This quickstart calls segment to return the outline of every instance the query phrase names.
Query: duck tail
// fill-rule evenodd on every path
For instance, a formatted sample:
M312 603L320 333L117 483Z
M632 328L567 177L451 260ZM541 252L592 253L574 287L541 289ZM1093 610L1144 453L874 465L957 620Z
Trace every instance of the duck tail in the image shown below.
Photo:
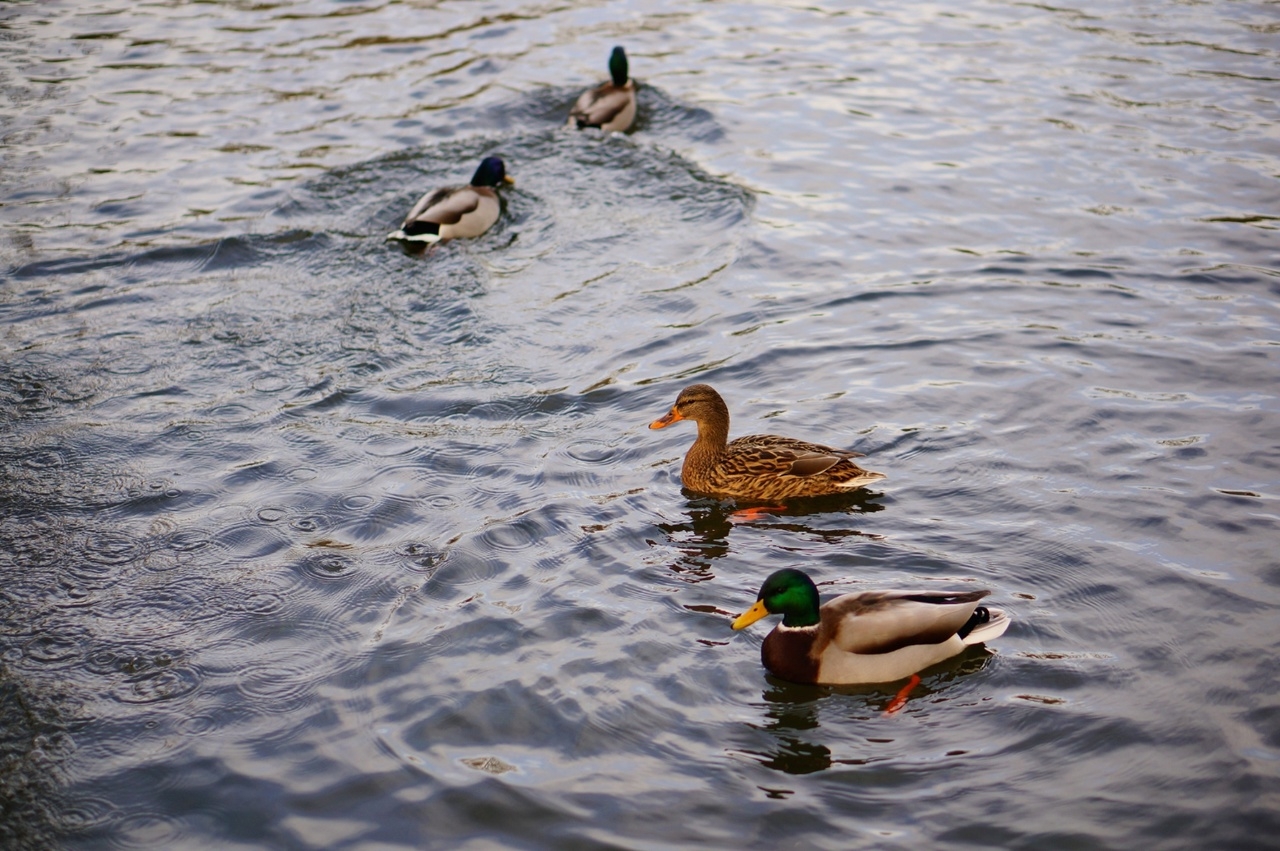
M855 472L838 483L838 488L850 490L867 486L873 482L886 478L885 474L859 468L855 466Z
M429 244L438 242L442 239L439 234L439 224L434 222L420 221L414 221L408 223L400 229L388 234L386 240L390 241L395 240L425 243Z
M1010 622L1010 618L1003 610L979 606L974 611L966 624L957 633L965 645L973 645L995 639L1004 633Z

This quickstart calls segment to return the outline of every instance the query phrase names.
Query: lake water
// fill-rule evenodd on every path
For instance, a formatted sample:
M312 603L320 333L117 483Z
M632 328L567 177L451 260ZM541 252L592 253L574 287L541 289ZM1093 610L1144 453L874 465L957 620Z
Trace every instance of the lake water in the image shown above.
M0 6L0 576L0 835L10 848L188 848L1275 848L1280 831L1280 107L1280 5L1262 2L898 3L619 3L48 0ZM929 671L900 712L884 712L898 687L814 688L773 680L758 662L765 627L729 630L771 570L805 568L828 594L871 587L985 587L1014 620L1006 636ZM732 434L771 431L857 449L887 478L870 491L751 519L681 491L678 470L694 428L646 429L694 381L716 385L733 411ZM382 240L422 191L463 180L491 153L517 180L491 233L415 257ZM607 138L561 126L576 93L603 79L612 45L625 44L642 91L636 132Z

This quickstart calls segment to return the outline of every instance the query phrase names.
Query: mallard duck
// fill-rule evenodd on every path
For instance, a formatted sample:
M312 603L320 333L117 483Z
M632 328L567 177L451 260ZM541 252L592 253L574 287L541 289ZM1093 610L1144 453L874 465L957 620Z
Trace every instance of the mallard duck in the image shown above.
M571 111L568 124L577 128L598 127L605 131L624 131L630 128L636 114L635 84L628 78L628 62L624 49L617 45L612 51L608 65L612 80L585 92L580 96Z
M504 161L492 155L482 161L473 176L469 185L438 188L424 195L414 206L406 217L400 229L389 234L385 239L425 243L433 243L456 238L476 237L486 232L498 219L500 208L495 188L501 184L514 184L514 179L506 175Z
M729 411L721 396L708 384L695 384L683 389L668 414L650 424L649 429L660 429L682 420L695 420L698 428L698 437L685 456L681 472L683 487L700 494L763 501L773 501L846 492L885 478L884 474L865 470L850 460L860 453L775 435L749 435L728 442Z
M733 621L732 628L739 631L769 614L781 614L785 619L766 636L761 651L763 665L776 676L793 682L831 685L897 682L959 653L967 646L982 643L1002 635L1010 622L1005 612L977 605L990 591L867 591L842 595L820 606L817 588L806 573L790 568L777 571L766 579L753 606Z

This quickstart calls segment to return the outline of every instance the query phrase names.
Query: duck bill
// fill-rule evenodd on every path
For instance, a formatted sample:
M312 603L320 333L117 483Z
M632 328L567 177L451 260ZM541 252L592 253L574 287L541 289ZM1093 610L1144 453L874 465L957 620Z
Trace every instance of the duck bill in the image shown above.
M765 617L769 614L762 600L757 600L753 606L734 620L732 624L732 629L739 630L749 626L759 620Z
M504 175L503 180L504 183L513 186L517 183L512 176L508 175Z
M650 423L649 429L660 429L682 420L686 419L673 407L668 414Z

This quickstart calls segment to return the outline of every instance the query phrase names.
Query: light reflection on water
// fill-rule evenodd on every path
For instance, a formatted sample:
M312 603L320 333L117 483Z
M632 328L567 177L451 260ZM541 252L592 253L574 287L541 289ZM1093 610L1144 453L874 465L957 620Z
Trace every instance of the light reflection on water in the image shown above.
M1265 4L1142 7L713 5L644 7L311 3L272 5L15 4L4 11L3 319L0 656L5 786L14 805L2 835L24 847L663 846L793 843L837 848L947 846L1262 847L1276 831L1271 607L1277 599L1273 364L1276 345L1274 25ZM777 682L759 668L757 634L734 636L726 624L778 565L801 565L835 591L887 585L982 584L1015 619L1004 639L933 669L900 713L884 715L894 688L819 689ZM680 494L678 461L693 436L645 429L692 379L715 383L732 407L735 434L771 430L856 447L890 477L875 490L742 523L723 504ZM380 241L426 185L463 179L487 153L502 154L518 182L494 231L421 260ZM611 44L625 43L642 90L638 132L608 139L559 127L576 92L601 78Z

